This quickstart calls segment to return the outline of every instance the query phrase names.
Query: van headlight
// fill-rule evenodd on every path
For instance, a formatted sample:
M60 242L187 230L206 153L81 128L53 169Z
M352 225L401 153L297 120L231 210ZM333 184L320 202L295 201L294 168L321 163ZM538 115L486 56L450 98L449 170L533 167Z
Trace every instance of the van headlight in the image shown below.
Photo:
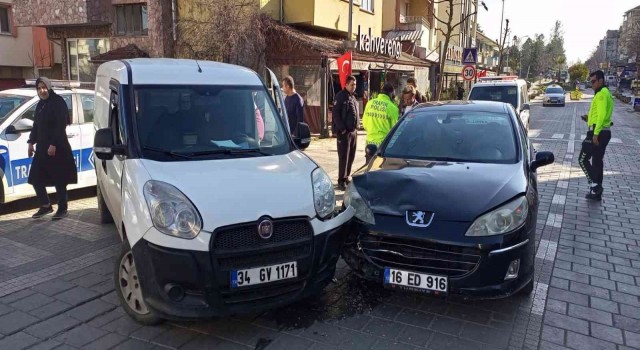
M200 215L189 199L180 191L175 187L164 182L150 180L144 186L144 194L150 213L154 227L164 234L180 238L191 239L195 238L200 233L202 226L202 220Z
M471 226L466 233L466 236L490 236L508 233L520 227L525 223L528 213L528 202L526 197L522 196L494 210L479 217Z
M312 181L315 210L320 218L326 218L334 212L335 208L335 192L329 175L321 168L316 168L312 174Z
M345 192L343 202L346 207L352 207L355 212L355 217L364 222L375 226L375 220L374 215L372 211L363 198L358 192L355 186L352 181L348 186Z

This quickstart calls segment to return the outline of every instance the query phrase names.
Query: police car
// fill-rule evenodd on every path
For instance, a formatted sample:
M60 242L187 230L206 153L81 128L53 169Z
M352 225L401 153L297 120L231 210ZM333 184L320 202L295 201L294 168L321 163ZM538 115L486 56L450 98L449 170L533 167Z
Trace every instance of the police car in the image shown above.
M467 100L485 101L493 101L509 103L513 106L517 114L520 118L524 127L528 130L529 125L530 103L528 93L527 83L524 79L520 79L516 76L498 76L494 77L486 77L480 78L478 82L474 84L468 96Z
M36 196L33 187L27 183L32 159L28 157L28 146L27 142L32 128L36 107L39 100L35 87L35 80L26 83L33 86L0 91L0 175L2 182L0 189L0 204L27 197ZM78 175L78 183L70 186L69 189L74 189L96 185L96 178L93 163L92 148L94 135L93 120L94 90L79 89L80 84L75 82L61 81L51 81L55 90L65 101L73 119L72 124L68 125L66 131L75 158Z

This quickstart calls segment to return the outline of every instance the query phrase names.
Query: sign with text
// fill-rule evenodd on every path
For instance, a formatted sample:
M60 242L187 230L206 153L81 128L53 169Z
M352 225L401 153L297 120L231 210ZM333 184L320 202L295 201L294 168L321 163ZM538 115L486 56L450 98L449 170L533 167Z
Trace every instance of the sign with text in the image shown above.
M444 55L441 55L441 57L444 56L447 63L452 64L454 64L460 66L462 65L463 55L463 48L459 46L451 45L449 45ZM440 45L440 49L442 53L444 44L441 40Z
M356 45L356 49L361 52L376 53L395 58L399 58L402 51L402 43L396 40L390 40L379 37L373 37L371 33L371 27L368 33L361 33L360 26L358 26L358 31Z
M475 48L464 48L463 53L463 59L462 63L465 64L476 64L477 62L477 49Z

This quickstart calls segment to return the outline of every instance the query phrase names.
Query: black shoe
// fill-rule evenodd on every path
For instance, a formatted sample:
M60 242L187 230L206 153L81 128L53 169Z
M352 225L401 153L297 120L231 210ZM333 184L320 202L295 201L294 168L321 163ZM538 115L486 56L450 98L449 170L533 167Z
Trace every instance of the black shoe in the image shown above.
M67 216L68 216L68 210L59 208L56 212L52 218L52 220L59 220Z
M32 218L36 219L44 216L53 212L53 209L51 205L47 206L49 207L41 207L36 213L32 215Z
M342 191L346 191L346 187L345 183L338 183L337 188L338 190Z
M586 199L596 201L601 201L602 199L602 190L592 189L585 197Z

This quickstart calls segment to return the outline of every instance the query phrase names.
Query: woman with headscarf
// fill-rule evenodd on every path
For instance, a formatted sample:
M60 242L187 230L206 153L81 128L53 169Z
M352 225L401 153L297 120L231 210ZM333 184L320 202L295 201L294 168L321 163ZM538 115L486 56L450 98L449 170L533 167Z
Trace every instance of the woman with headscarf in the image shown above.
M66 127L70 122L69 110L63 98L58 95L53 91L51 83L47 77L41 77L36 80L36 88L40 100L37 105L33 125L28 142L29 146L28 153L33 159L29 175L28 182L33 186L41 206L32 218L40 218L54 211L45 187L55 187L58 200L58 209L52 219L57 220L67 216L67 185L77 183L77 171L74 157L66 133Z

